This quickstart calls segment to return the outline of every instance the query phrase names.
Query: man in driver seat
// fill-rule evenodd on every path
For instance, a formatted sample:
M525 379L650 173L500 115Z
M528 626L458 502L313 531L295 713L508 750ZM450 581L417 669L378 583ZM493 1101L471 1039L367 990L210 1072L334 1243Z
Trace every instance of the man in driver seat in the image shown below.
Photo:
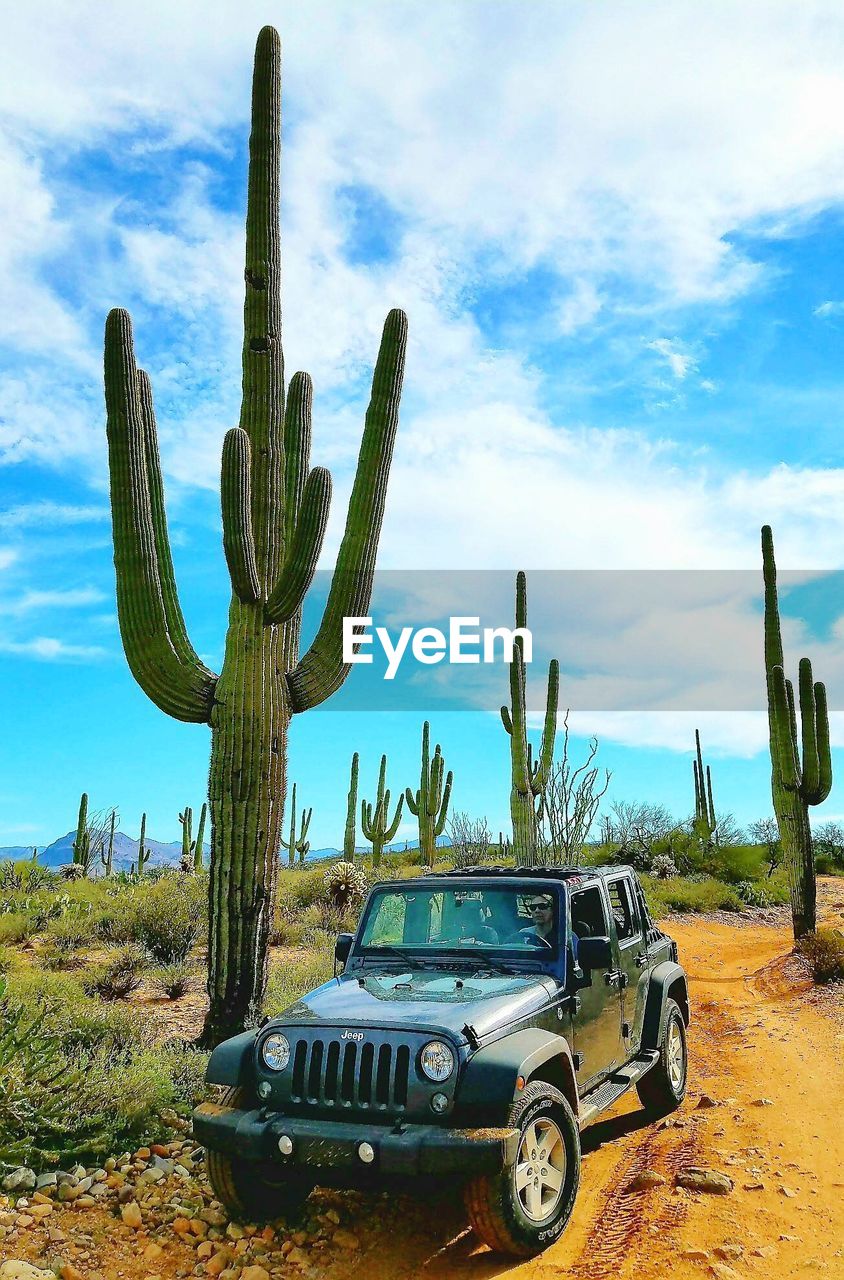
M552 894L537 893L531 896L526 905L531 914L533 923L530 927L520 930L517 937L522 944L557 949L558 938L555 919Z

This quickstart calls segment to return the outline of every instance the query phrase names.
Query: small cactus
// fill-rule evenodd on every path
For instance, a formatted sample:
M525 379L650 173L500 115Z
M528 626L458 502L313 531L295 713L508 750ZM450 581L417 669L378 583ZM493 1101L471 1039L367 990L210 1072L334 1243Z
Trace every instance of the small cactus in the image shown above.
M300 864L304 862L310 847L310 843L306 838L312 815L312 807L306 811L303 809L301 817L301 827L297 838L296 831L296 783L292 788L291 819L289 841L281 839L280 844L289 851L288 861L290 866L294 866L296 853L298 853Z
M414 795L410 788L406 788L405 796L409 809L418 819L420 850L429 867L434 865L437 838L444 830L454 774L450 770L443 785L444 761L439 743L435 748L433 759L430 758L429 734L429 722L423 724L422 739L422 757L420 786Z
M367 889L367 882L364 873L352 863L347 861L339 861L331 866L325 873L324 882L327 895L333 907L342 912L364 899Z
M361 815L362 830L366 839L372 842L372 868L379 867L384 846L395 836L401 817L404 797L400 795L393 820L389 821L390 790L385 788L387 760L386 755L382 755L379 776L377 794L375 805L362 800Z

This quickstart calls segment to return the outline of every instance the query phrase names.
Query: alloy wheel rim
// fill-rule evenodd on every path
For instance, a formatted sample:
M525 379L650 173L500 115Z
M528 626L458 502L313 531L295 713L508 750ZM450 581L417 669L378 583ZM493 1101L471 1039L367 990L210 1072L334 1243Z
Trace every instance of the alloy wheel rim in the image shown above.
M521 1137L514 1172L516 1192L523 1212L533 1222L543 1222L553 1215L563 1194L566 1168L565 1144L560 1129L552 1119L544 1117L528 1124Z
M682 1032L676 1020L671 1023L669 1031L667 1049L667 1062L669 1078L674 1091L679 1091L682 1085L684 1070L684 1056Z

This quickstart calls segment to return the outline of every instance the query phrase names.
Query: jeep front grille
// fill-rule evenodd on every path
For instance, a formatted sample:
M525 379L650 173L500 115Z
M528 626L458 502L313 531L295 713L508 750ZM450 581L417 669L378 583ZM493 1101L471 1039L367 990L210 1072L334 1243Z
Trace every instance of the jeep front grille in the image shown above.
M360 1043L335 1039L309 1038L296 1041L293 1051L293 1063L291 1101L310 1105L369 1108L386 1112L401 1111L406 1109L411 1052L408 1045Z

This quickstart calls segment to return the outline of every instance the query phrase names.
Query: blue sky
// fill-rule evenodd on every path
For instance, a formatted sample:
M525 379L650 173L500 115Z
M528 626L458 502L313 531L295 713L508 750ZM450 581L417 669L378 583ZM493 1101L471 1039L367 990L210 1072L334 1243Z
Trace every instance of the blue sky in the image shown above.
M214 665L221 660L228 589L219 539L218 472L222 433L237 420L246 142L252 47L260 25L272 20L284 40L283 214L287 369L308 368L316 385L313 461L331 466L336 490L323 567L329 569L340 537L380 326L389 307L403 306L411 322L406 387L379 562L387 570L759 570L758 526L773 523L780 564L802 573L839 569L844 545L844 480L840 452L844 394L844 14L836 3L593 4L343 3L144 4L62 5L7 16L0 58L0 641L5 709L0 782L0 845L47 841L71 827L83 787L95 807L120 806L123 829L134 835L143 809L157 838L178 838L178 811L204 795L209 733L164 718L134 685L122 658L114 610L101 378L102 321L113 304L132 310L139 358L153 376L177 572L194 645ZM690 692L685 705L630 709L624 683L650 659L662 614L566 620L561 702L577 704L575 752L593 731L613 777L610 798L661 800L681 816L690 809L693 727L701 724L721 806L745 821L770 810L764 715L729 712L702 677L712 628L735 644L734 680L753 686L759 609L751 587L714 593L704 585L670 601L677 639L670 677ZM394 785L415 782L424 694L411 712L365 713L325 709L294 722L289 773L314 809L313 844L339 843L350 752L362 751L362 782L374 783L381 750L389 752ZM456 773L455 804L506 825L509 757L497 710L507 688L503 671L484 712L436 713L433 729ZM833 692L843 680L840 578L818 577L788 596L788 661L808 651ZM582 689L591 664L603 694L590 714ZM844 813L835 788L817 820ZM840 765L844 726L835 718L836 763Z

